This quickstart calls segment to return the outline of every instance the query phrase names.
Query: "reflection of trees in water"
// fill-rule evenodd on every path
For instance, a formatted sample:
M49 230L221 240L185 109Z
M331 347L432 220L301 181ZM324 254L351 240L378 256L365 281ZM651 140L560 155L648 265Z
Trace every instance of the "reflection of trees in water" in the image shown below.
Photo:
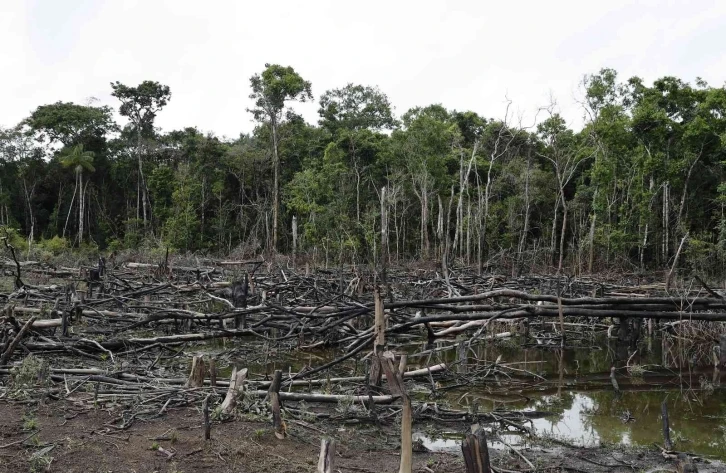
M673 441L680 441L681 448L704 454L726 455L726 439L723 434L726 430L726 400L721 392L697 401L693 392L684 392L684 396L679 391L625 392L619 398L612 392L589 392L587 395L594 401L593 416L583 416L583 422L595 430L603 442L622 443L627 439L630 443L641 445L649 445L653 443L662 443L660 403L667 398ZM627 410L636 418L635 422L624 424L620 419L620 415Z
M660 403L667 398L671 420L672 438L681 449L726 458L726 397L723 391L715 391L709 398L707 390L692 391L687 387L700 388L702 376L715 384L711 374L694 368L694 350L681 349L669 339L645 338L637 344L600 340L592 347L566 350L537 347L523 349L515 343L483 343L475 347L476 359L492 361L501 355L503 362L544 377L547 382L541 382L524 373L498 379L496 383L467 387L460 392L447 394L453 405L458 400L467 405L475 399L481 411L522 409L526 408L551 412L553 416L536 422L538 430L578 441L597 439L605 443L626 443L640 445L662 444ZM643 378L630 378L624 369L618 369L618 380L624 392L619 398L609 389L609 370L612 365L622 368L629 359L631 364L647 366ZM626 410L636 421L624 424L620 418ZM670 369L658 368L666 357ZM471 394L462 402L460 398L465 391ZM455 350L450 350L445 356L454 356ZM683 390L672 390L680 384ZM683 366L680 372L674 366ZM518 366L516 362L527 363Z

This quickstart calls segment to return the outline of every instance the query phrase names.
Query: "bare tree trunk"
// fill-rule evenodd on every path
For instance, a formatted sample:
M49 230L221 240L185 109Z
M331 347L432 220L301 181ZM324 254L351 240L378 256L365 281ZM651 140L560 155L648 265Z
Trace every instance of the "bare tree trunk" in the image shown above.
M148 220L147 215L147 194L145 181L143 171L142 146L141 145L141 133L140 124L137 124L137 153L139 176L139 182L138 184L141 197L143 213L143 222L145 228ZM137 209L137 219L138 217L138 207Z
M423 258L427 258L429 255L429 246L428 223L428 193L426 189L422 189L422 202L421 227L422 249L421 253Z
M563 218L562 222L560 239L559 252L559 260L557 274L560 274L562 270L564 253L564 247L566 231L567 220L568 212L568 207L563 196L562 200L563 212Z
M35 184L30 192L28 190L27 181L23 177L23 186L25 198L28 207L29 219L30 220L29 225L28 240L29 244L32 244L34 240L34 233L35 219L32 206L32 197L34 193Z
M382 281L384 285L387 285L387 274L388 246L388 218L387 213L386 190L385 185L381 190L381 252L380 256L381 274Z
M669 216L668 218L669 211L668 206L669 196L668 198L669 190L669 183L665 182L663 190L663 251L662 249L664 261L668 262L669 246Z
M67 216L64 227L62 235L63 238L65 238L66 231L71 214L73 211L73 207L75 200L76 195L78 191L78 180L76 176L76 181L74 191ZM60 207L59 210L60 212Z
M273 211L272 234L272 238L270 252L274 252L277 250L278 236L279 204L279 173L280 163L278 151L277 123L273 116L271 122L273 145L273 172L274 176L273 181Z
M557 239L556 235L557 221L557 216L561 198L558 193L556 200L554 208L552 224L551 237L550 247L551 249L551 257L550 261L554 264L554 257L556 250L556 243Z
M700 158L700 154L690 166L685 179L684 184L683 191L681 196L678 214L676 222L676 230L680 229L681 221L687 195L688 185L694 168Z
M597 215L593 209L589 233L589 252L588 269L588 273L592 274L594 261L594 240L596 224Z
M77 178L79 182L80 186L79 199L79 211L78 238L78 242L80 246L83 240L84 206L84 192L82 175L82 171L78 170L77 173Z
M519 241L517 258L518 262L517 267L517 273L521 273L522 257L526 244L526 240L529 230L530 206L530 199L529 184L531 164L531 155L528 155L526 175L525 176L525 201L524 222L521 236Z

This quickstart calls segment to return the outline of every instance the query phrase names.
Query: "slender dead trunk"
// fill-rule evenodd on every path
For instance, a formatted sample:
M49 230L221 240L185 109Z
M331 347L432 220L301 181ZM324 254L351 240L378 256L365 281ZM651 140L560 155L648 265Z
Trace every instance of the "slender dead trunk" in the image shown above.
M550 260L553 265L554 261L556 249L557 233L556 234L557 222L558 211L560 204L560 200L561 198L559 193L556 198L554 209L552 222L551 237L550 247L551 251L551 258Z
M77 178L80 186L79 199L79 214L78 235L78 239L79 247L82 243L83 237L83 229L84 199L84 194L82 174L82 170L80 168L77 172Z
M63 230L62 237L63 238L65 238L65 236L70 217L74 209L74 204L76 195L78 191L78 181L76 177L76 181L74 191L65 223Z
M594 256L594 240L596 224L597 215L593 209L589 233L589 249L588 272L591 275L593 270Z
M280 161L278 151L277 123L274 115L271 120L273 147L273 211L272 234L272 238L270 252L274 252L277 250L278 236L279 204L279 175Z
M518 262L517 267L517 272L520 273L523 259L523 254L526 244L526 240L529 230L530 206L530 197L529 186L531 163L531 154L528 154L527 167L525 178L525 199L524 222L522 232L519 243L517 257Z
M557 274L560 274L562 270L564 253L564 247L566 231L568 212L568 207L563 197L562 201L563 211L563 218L562 222L560 239L559 252L559 260Z
M143 212L143 224L146 229L148 219L147 216L148 212L147 207L147 194L145 181L143 171L142 146L141 145L141 132L140 125L137 125L137 153L139 176L139 195L140 193ZM137 219L138 217L138 209L137 211Z

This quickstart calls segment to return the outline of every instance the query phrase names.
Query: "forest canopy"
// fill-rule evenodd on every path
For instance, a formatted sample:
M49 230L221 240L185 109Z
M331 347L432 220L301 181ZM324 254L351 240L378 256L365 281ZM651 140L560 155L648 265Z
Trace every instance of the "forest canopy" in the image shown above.
M181 252L224 253L292 252L294 218L297 229L296 253L335 262L371 262L379 255L382 208L387 212L388 252L392 260L447 260L520 272L540 268L585 272L617 267L638 270L667 268L683 242L683 263L720 275L726 256L726 182L726 90L698 79L693 83L666 76L649 84L636 76L623 81L611 68L584 77L581 104L586 123L579 131L571 128L553 106L543 108L534 127L514 122L508 107L503 116L490 116L482 111L452 110L439 103L415 107L397 117L386 93L371 85L349 84L319 94L319 122L307 123L294 111L295 102L316 100L312 86L291 67L269 64L249 81L255 130L228 141L193 127L163 132L154 123L173 96L171 87L150 80L134 86L115 82L110 87L126 126L117 125L111 107L58 102L40 105L22 122L11 128L0 128L0 222L24 249L38 247L51 251L76 247L104 250L145 247L168 247Z

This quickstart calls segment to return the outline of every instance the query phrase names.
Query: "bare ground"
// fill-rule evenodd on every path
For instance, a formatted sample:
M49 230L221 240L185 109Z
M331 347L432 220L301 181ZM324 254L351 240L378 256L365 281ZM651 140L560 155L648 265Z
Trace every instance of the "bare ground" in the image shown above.
M315 471L320 439L325 429L338 440L336 463L337 471L372 473L398 471L398 440L394 430L382 433L350 426L333 426L292 423L288 425L288 439L276 440L268 423L240 420L213 424L211 441L204 442L200 412L194 407L172 410L161 417L147 421L137 420L126 431L114 428L121 412L114 409L89 409L66 402L52 402L39 406L0 401L0 472L136 473L149 472L181 473L202 472L262 472L286 473ZM656 448L641 450L607 447L584 449L546 443L540 447L522 452L539 472L602 472L675 471L676 465L672 460L664 459ZM414 453L414 472L465 472L463 461L458 453ZM492 450L493 466L512 471L526 471L531 468L518 456L506 451ZM723 464L699 463L699 472L726 471ZM158 446L173 454L172 458L157 450Z

